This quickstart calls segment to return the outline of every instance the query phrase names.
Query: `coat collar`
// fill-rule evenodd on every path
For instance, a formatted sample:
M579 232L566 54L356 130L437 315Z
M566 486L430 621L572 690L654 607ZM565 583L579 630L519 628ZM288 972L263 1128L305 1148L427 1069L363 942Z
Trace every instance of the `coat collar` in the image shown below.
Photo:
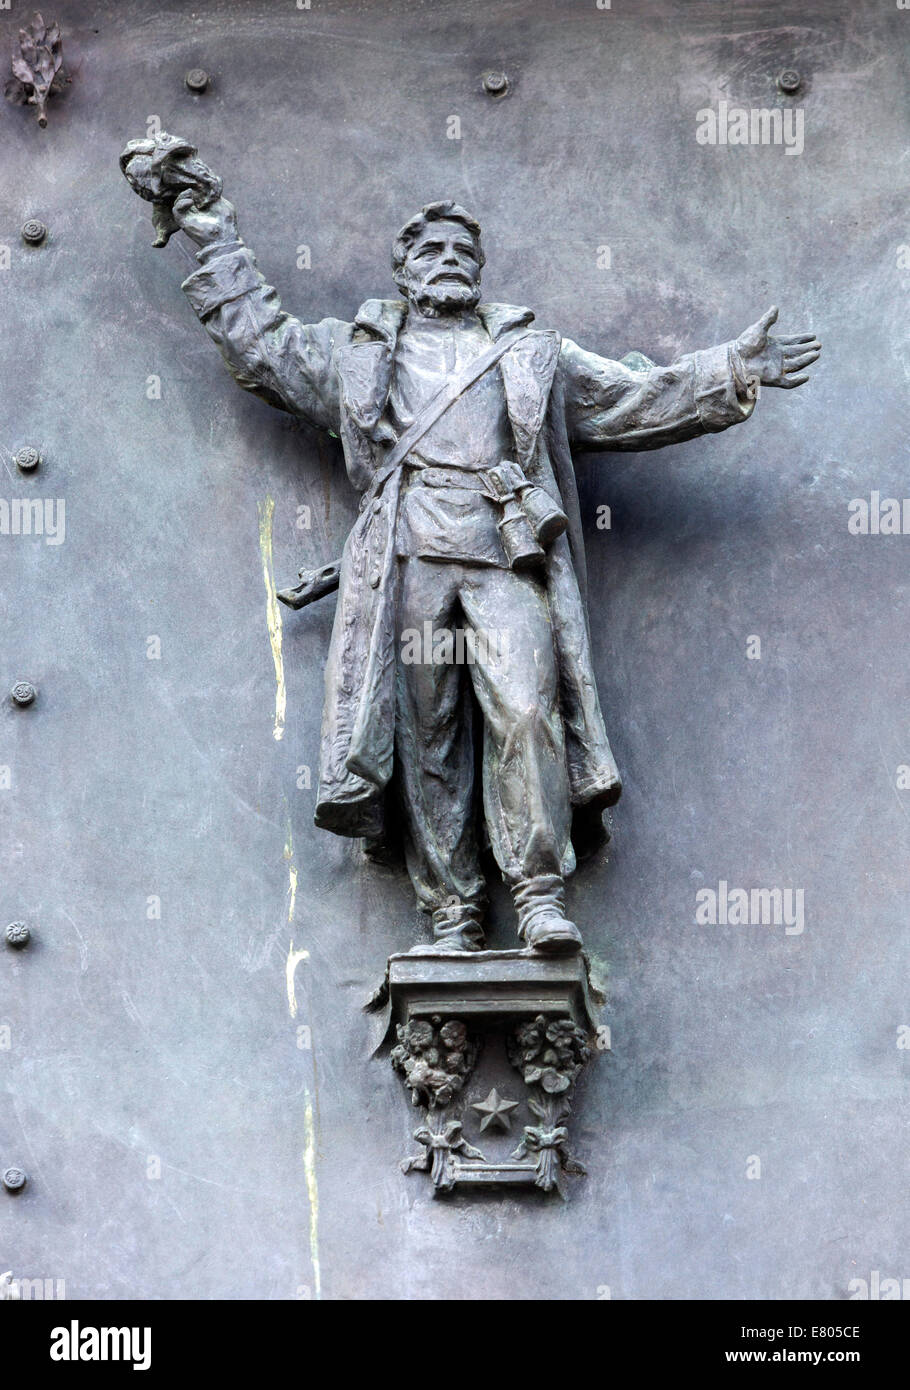
M406 300L392 300L370 299L363 303L354 320L356 327L369 331L388 341L395 340L406 319L408 307ZM525 307L494 303L480 303L476 312L488 334L494 341L504 333L531 323L535 317L533 311Z
M370 331L388 342L394 342L406 317L408 306L406 301L401 299L393 300L369 299L362 304L354 320L355 326L360 329Z
M489 303L491 304L480 304L477 309L477 314L492 340L496 340L504 333L531 323L536 315L528 308L503 304Z

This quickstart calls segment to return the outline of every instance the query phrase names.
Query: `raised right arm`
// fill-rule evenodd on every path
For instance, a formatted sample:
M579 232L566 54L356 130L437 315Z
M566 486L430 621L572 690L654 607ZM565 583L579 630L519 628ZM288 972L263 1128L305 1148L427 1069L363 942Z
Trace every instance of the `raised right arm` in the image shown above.
M257 269L255 259L238 234L234 207L222 197L205 210L194 207L190 193L182 195L174 204L172 217L196 245L200 268L184 280L182 288L238 384L272 404L335 434L340 434L340 398L333 358L335 348L350 342L354 325L330 317L315 324L305 324L282 309L278 296Z

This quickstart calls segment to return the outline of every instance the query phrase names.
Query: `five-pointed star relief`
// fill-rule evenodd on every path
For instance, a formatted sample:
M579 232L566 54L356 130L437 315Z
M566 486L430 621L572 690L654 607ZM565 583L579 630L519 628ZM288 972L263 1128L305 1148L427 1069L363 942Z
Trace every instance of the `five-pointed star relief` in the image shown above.
M510 1130L511 1117L510 1112L517 1108L519 1103L501 1098L494 1087L485 1100L478 1103L472 1103L472 1107L483 1115L480 1124L480 1132L484 1132L493 1122L506 1131Z

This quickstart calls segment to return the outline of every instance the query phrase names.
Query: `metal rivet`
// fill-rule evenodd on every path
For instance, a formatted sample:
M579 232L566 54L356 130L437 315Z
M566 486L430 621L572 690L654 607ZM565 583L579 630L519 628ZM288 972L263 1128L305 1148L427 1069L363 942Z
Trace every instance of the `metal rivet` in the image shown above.
M5 931L5 937L8 945L18 949L27 945L31 938L30 929L26 922L18 921L9 924Z
M209 76L207 72L200 68L194 68L186 73L185 80L185 84L189 90L197 93L201 93L205 91L209 82Z
M16 1192L21 1190L25 1185L27 1180L26 1175L23 1170L15 1167L10 1167L3 1172L2 1180L5 1188L11 1192Z
M38 245L42 243L46 237L48 229L39 219L30 219L22 225L21 233L23 240L30 245Z
M37 468L40 462L40 456L39 452L35 447L27 446L19 450L15 457L16 466L23 472L28 472Z
M799 90L801 83L801 77L799 72L793 68L782 71L778 78L778 86L781 91L788 94L792 94Z
M21 707L25 707L33 703L37 695L37 691L34 685L29 682L23 681L15 683L11 691L11 697L15 704Z
M508 79L505 72L496 70L498 71L489 71L484 74L483 81L484 90L490 95L495 96L502 96L507 92L509 85Z

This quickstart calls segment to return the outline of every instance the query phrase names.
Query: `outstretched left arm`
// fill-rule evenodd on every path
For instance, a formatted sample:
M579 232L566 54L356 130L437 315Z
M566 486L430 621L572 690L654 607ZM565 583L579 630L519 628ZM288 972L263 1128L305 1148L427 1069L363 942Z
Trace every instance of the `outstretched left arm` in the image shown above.
M767 332L779 312L773 307L734 341L682 357L668 367L652 366L640 371L585 351L569 340L563 340L560 362L565 382L567 424L571 443L575 450L648 450L727 428L750 417L758 393L757 384L791 389L808 380L808 369L819 357L820 345L812 333L776 338Z

